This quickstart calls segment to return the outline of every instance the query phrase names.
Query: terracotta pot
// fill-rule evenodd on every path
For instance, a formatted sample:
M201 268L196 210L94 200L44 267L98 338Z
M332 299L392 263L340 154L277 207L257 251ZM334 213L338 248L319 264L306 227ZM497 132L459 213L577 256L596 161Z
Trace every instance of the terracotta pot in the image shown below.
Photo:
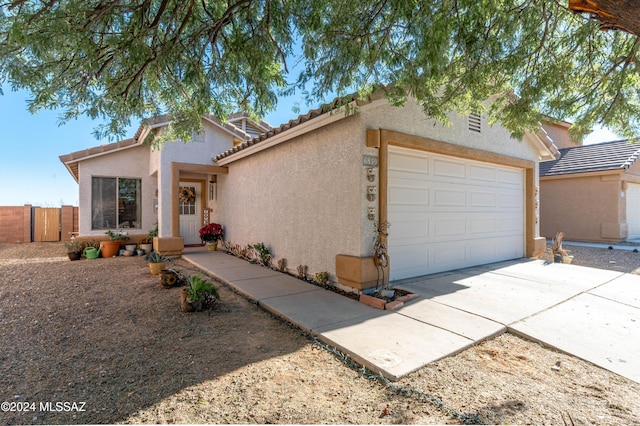
M149 263L150 273L153 275L159 275L160 271L166 268L166 263L162 262L163 263Z
M171 270L167 270L165 269L160 271L159 275L161 287L165 288L169 288L175 286L178 281L178 274Z
M117 256L120 248L121 242L119 241L100 241L101 249L101 254L103 258L109 258L115 256Z
M181 310L184 312L193 312L194 310L190 303L188 301L188 292L185 290L181 290Z

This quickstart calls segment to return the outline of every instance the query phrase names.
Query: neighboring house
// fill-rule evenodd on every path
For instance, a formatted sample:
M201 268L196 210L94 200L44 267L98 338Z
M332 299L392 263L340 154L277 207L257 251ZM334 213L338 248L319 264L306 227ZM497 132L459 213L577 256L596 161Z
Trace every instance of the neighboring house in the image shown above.
M640 238L640 165L637 160L640 155L640 144L627 141L616 141L582 146L570 146L560 149L560 159L541 163L540 168L541 235L551 238L558 232L563 232L567 240L602 242L615 242Z
M98 155L89 150L60 157L80 184L80 234L102 234L110 223L91 221L101 209L99 187L91 184L109 176L140 180L142 186L140 202L142 229L150 228L158 216L160 241L192 243L187 236L200 225L182 225L184 212L205 210L203 221L219 222L225 227L225 240L240 245L264 242L276 260L286 258L288 270L295 271L299 265L306 265L309 276L326 270L330 278L350 287L363 288L373 286L379 277L372 259L375 222L390 223L387 240L391 276L393 280L504 260L539 255L545 250L545 239L540 237L538 221L538 161L555 157L555 146L544 131L526 134L522 141L513 140L500 125L489 126L484 117L451 115L452 126L446 127L427 117L417 103L410 100L402 107L392 107L381 95L365 101L352 100L358 112L350 115L336 108L317 109L252 138L244 136L251 130L229 120L225 125L205 118L204 144L167 143L161 152L140 144L141 134L118 149L106 146ZM202 204L189 205L180 202L181 189L193 185ZM157 131L162 125L153 126L145 131ZM246 121L249 126L268 127Z

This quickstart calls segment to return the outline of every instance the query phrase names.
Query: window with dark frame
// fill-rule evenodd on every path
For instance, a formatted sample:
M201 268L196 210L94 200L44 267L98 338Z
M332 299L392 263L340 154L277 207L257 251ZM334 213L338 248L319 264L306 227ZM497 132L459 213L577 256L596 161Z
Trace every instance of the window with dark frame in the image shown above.
M91 198L92 229L97 230L103 230L122 228L141 228L141 179L129 178L101 177L92 177Z

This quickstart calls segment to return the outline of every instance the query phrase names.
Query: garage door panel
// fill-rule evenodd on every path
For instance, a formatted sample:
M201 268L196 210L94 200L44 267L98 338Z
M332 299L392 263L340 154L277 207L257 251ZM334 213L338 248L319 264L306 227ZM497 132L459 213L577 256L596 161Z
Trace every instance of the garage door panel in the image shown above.
M497 172L497 180L498 184L504 187L521 188L522 186L521 182L522 180L522 171L516 169L512 170L499 169Z
M497 224L495 218L475 218L469 220L469 233L477 237L478 236L484 234L494 234L497 229Z
M519 236L519 234L523 228L524 224L523 220L518 218L503 217L497 221L497 229L498 235L503 236L515 235Z
M484 183L489 182L496 182L496 170L491 167L487 167L476 165L469 165L468 169L469 171L469 179L473 181L474 180L479 181Z
M464 179L467 177L467 169L465 163L462 161L456 161L452 159L446 159L443 157L437 158L433 158L434 170L433 177L440 177Z
M390 162L397 166L396 170L389 170L388 215L390 224L388 244L391 263L391 279L398 279L522 257L524 253L524 172L519 169L401 148L390 147ZM411 158L410 165L415 170L418 163L425 173L409 175L400 168ZM422 157L425 161L417 161L415 156ZM394 159L399 152L401 158Z
M519 211L522 209L523 201L523 197L521 193L501 193L496 195L498 201L497 206L503 209L512 208L510 209L515 209Z
M493 240L488 240L478 241L474 243L469 244L467 248L468 258L469 263L472 263L477 265L485 263L490 263L492 259L497 258L499 253L496 240L492 239Z
M514 259L523 257L524 255L522 251L519 246L523 240L518 236L510 235L505 235L494 239L489 243L495 244L498 260L492 260L491 262Z
M436 238L443 238L458 237L466 234L466 219L463 217L449 217L447 218L434 218L432 221L433 230L432 235Z
M429 247L425 244L420 245L412 245L404 246L394 253L394 257L392 258L390 253L391 264L389 272L393 274L395 270L401 271L400 276L402 278L413 276L424 275L430 269L429 256Z
M423 156L414 155L409 153L398 153L392 157L389 158L389 171L397 171L401 177L402 176L414 174L423 175L429 173L429 166L428 159Z
M470 201L469 205L472 207L496 207L497 203L497 197L495 192L485 192L475 190L477 191L469 191L469 195Z
M441 243L432 248L433 251L432 262L433 269L446 270L458 269L460 264L465 264L467 258L465 244L461 242L450 242L448 243Z
M434 189L432 190L434 196L433 205L435 207L465 207L467 203L466 191L464 189L460 189L450 186L447 187Z
M424 242L429 235L428 222L423 218L408 219L400 220L397 216L393 226L394 228L392 235L388 240L397 243L405 242L404 243L409 244L419 242Z
M427 185L412 184L398 181L389 182L389 204L396 205L420 205L425 206L429 205L429 189Z

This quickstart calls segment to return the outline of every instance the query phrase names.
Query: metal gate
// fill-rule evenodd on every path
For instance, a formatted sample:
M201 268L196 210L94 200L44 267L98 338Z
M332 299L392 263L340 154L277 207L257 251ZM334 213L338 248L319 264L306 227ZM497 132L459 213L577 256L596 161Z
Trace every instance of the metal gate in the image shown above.
M55 242L60 241L60 208L47 208L37 207L33 209L33 241L38 242Z

